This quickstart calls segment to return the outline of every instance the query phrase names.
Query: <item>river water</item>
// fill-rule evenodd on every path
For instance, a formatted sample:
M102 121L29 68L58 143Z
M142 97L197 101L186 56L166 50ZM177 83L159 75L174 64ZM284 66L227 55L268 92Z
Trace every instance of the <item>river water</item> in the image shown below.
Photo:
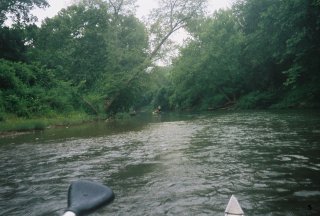
M50 215L57 216L62 214L67 204L67 190L70 182L80 179L88 179L106 184L114 190L116 198L112 204L97 211L94 215L213 215L222 216L229 198L233 194L237 197L247 216L272 215L320 215L320 113L315 111L290 111L276 112L256 111L254 112L222 112L199 114L164 114L157 116L146 114L140 114L126 121L104 122L88 124L74 127L65 127L16 136L0 138L0 215Z

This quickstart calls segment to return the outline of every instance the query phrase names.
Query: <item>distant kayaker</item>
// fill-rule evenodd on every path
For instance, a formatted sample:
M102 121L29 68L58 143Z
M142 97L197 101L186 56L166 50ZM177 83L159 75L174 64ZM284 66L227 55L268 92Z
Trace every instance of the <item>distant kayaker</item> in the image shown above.
M161 113L161 106L159 105L153 113L157 114Z

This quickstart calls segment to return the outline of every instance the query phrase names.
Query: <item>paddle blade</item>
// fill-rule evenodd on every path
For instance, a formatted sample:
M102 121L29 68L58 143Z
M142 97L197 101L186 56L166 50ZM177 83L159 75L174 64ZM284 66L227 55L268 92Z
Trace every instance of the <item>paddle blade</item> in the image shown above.
M68 192L68 206L67 211L73 212L78 216L85 215L91 213L99 208L112 202L115 196L112 190L108 187L101 184L89 181L83 180L78 181L74 182L70 185Z
M234 195L232 195L229 201L225 211L225 216L244 216L244 213L238 201Z

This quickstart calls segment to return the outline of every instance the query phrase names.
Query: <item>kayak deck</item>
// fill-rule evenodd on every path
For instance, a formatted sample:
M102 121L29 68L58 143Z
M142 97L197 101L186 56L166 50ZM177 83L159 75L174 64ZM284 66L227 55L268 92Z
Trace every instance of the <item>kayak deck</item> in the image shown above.
M244 213L238 201L234 195L232 195L229 201L225 211L225 216L244 216Z

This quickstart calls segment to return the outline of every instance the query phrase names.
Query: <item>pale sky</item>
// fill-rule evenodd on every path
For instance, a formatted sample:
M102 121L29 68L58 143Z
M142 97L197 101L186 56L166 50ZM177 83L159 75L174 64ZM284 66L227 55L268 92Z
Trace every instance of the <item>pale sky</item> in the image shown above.
M40 23L44 18L48 17L52 17L58 13L62 8L66 8L67 6L71 5L72 0L48 0L50 7L45 9L37 9L33 12L39 19ZM154 0L137 0L138 7L137 12L137 17L140 18L147 15L152 8L156 7L157 3L156 2L158 1ZM230 6L233 0L208 0L209 4L209 11L212 12L215 10L222 8L226 8Z

